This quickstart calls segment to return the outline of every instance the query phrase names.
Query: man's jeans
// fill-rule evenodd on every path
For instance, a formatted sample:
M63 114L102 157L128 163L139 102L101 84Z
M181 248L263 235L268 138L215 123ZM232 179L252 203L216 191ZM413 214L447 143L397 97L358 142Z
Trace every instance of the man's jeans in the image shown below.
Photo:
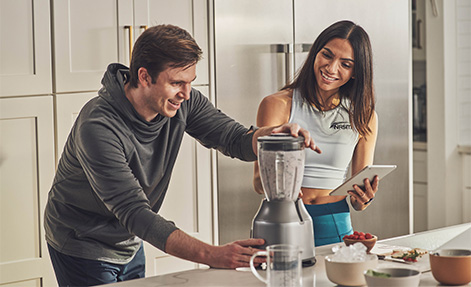
M48 244L49 253L52 261L53 266L59 286L90 286L116 282L145 277L145 255L142 245L132 260L126 264L115 264L102 261L84 259L66 255L57 251Z

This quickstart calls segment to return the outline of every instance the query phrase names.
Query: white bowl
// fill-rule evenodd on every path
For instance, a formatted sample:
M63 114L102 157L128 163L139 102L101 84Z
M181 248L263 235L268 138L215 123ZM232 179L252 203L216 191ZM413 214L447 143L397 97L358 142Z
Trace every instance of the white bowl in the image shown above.
M365 271L364 276L368 287L375 286L386 286L415 287L419 285L421 273L417 270L404 268L380 268L378 269L372 269L376 272L391 274L391 277L379 277L370 275Z
M332 256L325 256L325 262L326 272L328 279L334 283L339 285L350 286L361 286L366 284L364 275L363 274L365 270L377 268L378 261L377 256L373 254L367 254L367 260L362 262L340 262L332 261Z

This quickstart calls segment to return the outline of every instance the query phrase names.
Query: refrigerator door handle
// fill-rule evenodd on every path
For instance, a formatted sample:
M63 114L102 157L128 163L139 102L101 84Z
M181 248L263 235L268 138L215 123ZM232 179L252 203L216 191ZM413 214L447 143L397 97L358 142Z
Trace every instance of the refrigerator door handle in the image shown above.
M285 84L288 84L290 81L293 69L294 70L292 56L293 58L293 52L300 53L304 53L309 52L312 45L311 43L303 43L294 45L290 43L288 44L274 44L270 45L270 49L271 53L283 53L285 57Z
M432 12L433 16L438 17L439 15L437 4L436 0L430 0L432 8Z
M310 43L303 43L299 44L296 44L295 47L295 52L298 53L302 53L309 52L311 48L312 44Z
M292 44L271 44L270 47L271 52L274 53L286 53L284 54L290 53L290 49L292 49Z
M270 49L271 53L284 53L285 63L285 83L288 84L290 80L292 71L292 60L291 60L293 53L294 48L293 44L289 43L287 44L274 44L270 45Z

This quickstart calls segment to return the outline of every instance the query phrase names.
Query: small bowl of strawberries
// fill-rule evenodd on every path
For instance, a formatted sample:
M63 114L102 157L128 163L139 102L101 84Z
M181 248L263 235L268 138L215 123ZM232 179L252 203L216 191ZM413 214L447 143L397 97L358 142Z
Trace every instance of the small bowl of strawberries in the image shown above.
M353 234L349 235L345 235L343 238L344 243L348 246L358 242L362 243L367 249L366 253L369 253L374 246L377 240L377 236L367 233L356 231L354 231Z

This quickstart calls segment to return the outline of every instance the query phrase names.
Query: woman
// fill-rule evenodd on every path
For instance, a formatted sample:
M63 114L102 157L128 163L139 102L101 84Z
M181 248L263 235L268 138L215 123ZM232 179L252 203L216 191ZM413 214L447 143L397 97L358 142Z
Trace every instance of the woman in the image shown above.
M278 92L263 99L259 107L257 118L257 126L275 126L290 122L296 123L309 130L316 144L322 151L317 153L306 149L305 171L302 186L302 199L313 220L316 246L328 244L342 241L343 236L352 233L350 213L346 195L329 195L331 191L344 181L350 164L352 174L373 163L373 159L377 133L377 119L373 88L372 59L371 45L367 33L359 26L350 21L340 21L325 29L315 41L303 66L298 72L293 82L288 84ZM362 188L356 185L349 192L351 204L356 211L364 210L371 202L378 188L378 177L371 182L366 178ZM256 162L254 173L254 183L255 191L261 194L263 191Z

